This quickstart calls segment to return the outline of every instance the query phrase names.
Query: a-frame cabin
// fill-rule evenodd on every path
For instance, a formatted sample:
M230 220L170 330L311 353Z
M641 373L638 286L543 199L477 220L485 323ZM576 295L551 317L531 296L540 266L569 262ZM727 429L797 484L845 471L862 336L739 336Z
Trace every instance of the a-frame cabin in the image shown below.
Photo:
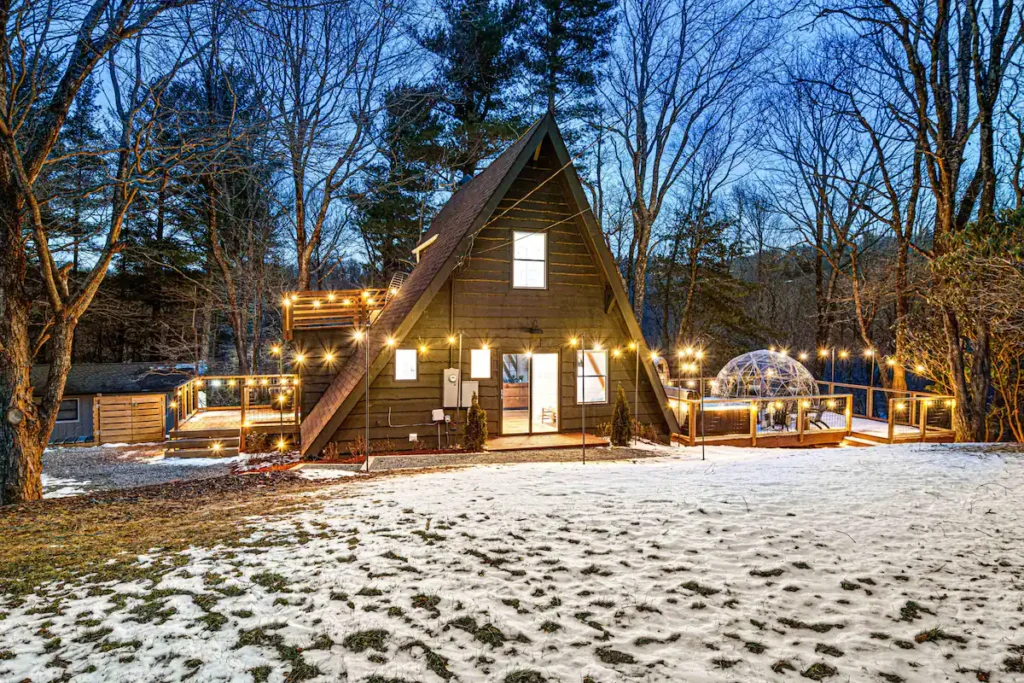
M369 419L372 452L434 447L459 444L466 410L473 392L487 412L489 435L577 435L582 429L584 399L588 434L610 421L618 386L623 387L642 424L650 424L665 437L679 429L629 303L620 274L598 226L554 119L549 115L540 120L484 170L457 191L438 214L414 252L418 263L405 280L389 290L357 293L302 292L286 298L286 332L305 361L300 367L303 390L302 450L305 454L320 453L330 441L342 442L342 453L363 436L366 423L365 372L369 365Z

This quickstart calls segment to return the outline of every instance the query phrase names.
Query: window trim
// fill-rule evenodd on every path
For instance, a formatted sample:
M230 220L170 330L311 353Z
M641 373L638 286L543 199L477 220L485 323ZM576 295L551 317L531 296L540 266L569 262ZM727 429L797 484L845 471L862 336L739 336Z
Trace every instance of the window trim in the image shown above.
M68 401L74 401L76 404L76 418L73 420L63 420L59 419L60 407L58 404L57 418L54 424L73 424L81 422L81 399L78 397L72 397L68 398L62 398L61 403Z
M607 349L600 349L598 350L577 350L574 365L574 381L575 399L577 405L585 405L581 395L580 386L580 379L584 380L588 377L596 378L602 376L605 380L605 395L603 400L591 400L588 398L585 402L586 405L606 405L610 403L610 374L611 370L609 353ZM578 362L583 358L583 353L598 354L602 354L605 359L605 375L586 375L586 364ZM583 375L578 374L581 369L583 370Z
M418 361L419 351L415 348L400 348L395 350L394 367L393 377L396 382L414 382L418 380ZM414 363L413 370L413 377L400 378L398 375L399 364L398 366L398 353L404 351L406 352L411 351L413 354Z
M493 349L490 347L487 348L473 349L470 350L470 366L469 379L471 380L486 379L491 379L493 372ZM487 373L486 375L478 375L474 373L474 368L473 355L478 352L487 353L487 361L486 365Z
M549 285L549 242L547 233L542 230L513 230L512 237L511 252L511 285L513 289L520 290L547 290ZM543 259L517 259L515 256L515 245L519 235L539 235L543 238L544 246L544 254ZM516 285L515 267L517 261L521 261L529 263L543 263L543 286Z

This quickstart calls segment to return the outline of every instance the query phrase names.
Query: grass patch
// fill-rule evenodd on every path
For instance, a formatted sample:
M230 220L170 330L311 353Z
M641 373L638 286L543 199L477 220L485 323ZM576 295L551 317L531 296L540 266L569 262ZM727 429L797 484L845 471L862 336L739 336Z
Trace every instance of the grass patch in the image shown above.
M560 624L551 620L546 620L540 625L540 629L542 632L550 634L558 631L562 628Z
M390 637L390 633L382 629L372 629L353 633L345 637L342 644L348 650L358 653L362 653L368 649L372 649L379 652L387 652L387 647L386 642Z
M607 647L600 647L595 650L595 654L601 662L612 665L623 664L636 664L636 659L630 654L626 653Z
M681 585L681 588L705 597L711 596L721 592L721 590L704 586L692 580Z
M910 623L921 618L922 613L935 616L935 612L927 608L921 606L914 601L907 601L900 609L900 615L897 621Z
M773 568L775 569L763 570L752 570L749 572L751 576L762 578L767 578L778 577L782 575L785 569L781 568Z
M841 624L815 623L808 623L801 620L786 618L780 618L778 621L785 626L796 629L804 629L813 631L817 633L826 633L834 629L841 629L845 626Z
M421 650L426 661L427 668L445 681L451 680L455 675L448 668L449 662L448 658L436 653L424 643L420 639L403 645L398 649L402 652L416 648Z
M467 616L463 616L449 622L446 626L459 629L472 635L475 639L480 641L493 647L499 647L505 643L509 638L496 627L489 623L479 626L474 618Z
M917 634L914 639L916 643L920 643L946 641L951 641L960 644L966 644L967 640L962 636L948 633L939 628L934 628Z
M815 648L815 653L823 654L834 657L840 657L844 656L844 652L834 646L818 643Z
M289 583L288 579L282 575L274 572L265 571L252 576L252 581L264 588L269 592L273 593L278 592L288 592L287 587Z
M122 491L96 492L83 496L5 507L0 512L0 528L4 528L4 541L0 546L0 594L12 596L31 594L41 583L71 581L88 574L91 582L147 580L155 581L176 568L171 563L140 567L134 558L159 546L166 555L195 547L236 544L251 534L253 517L273 517L308 506L308 501L286 494L315 489L317 485L287 472L263 477L215 477L204 481L151 486ZM110 557L124 557L133 559L110 563Z
M546 683L546 680L542 674L534 670L517 670L510 673L503 679L503 683Z
M802 676L816 681L820 681L838 674L838 670L828 664L823 662L819 662L812 665L801 673Z

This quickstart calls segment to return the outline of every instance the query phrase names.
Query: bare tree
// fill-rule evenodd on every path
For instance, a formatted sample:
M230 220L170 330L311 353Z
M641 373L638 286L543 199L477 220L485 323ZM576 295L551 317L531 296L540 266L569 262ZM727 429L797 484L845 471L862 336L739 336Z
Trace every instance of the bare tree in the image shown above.
M400 0L355 0L348 2L301 5L269 4L258 12L240 40L248 68L256 75L266 96L267 116L283 157L286 205L290 208L299 289L309 289L312 281L311 261L323 238L334 200L372 157L371 123L398 48L396 28L404 10Z
M957 235L974 216L985 222L994 214L996 193L994 127L995 113L1007 68L1024 39L1022 9L1015 1L963 0L936 3L930 0L884 0L869 4L840 0L821 4L821 16L838 18L874 49L877 72L886 75L901 98L889 104L893 116L900 121L921 152L923 167L935 213L931 245L917 245L917 250L929 260L941 259L953 246ZM956 401L953 424L959 440L984 440L991 385L991 324L983 315L965 321L952 306L934 299L941 312L949 378ZM938 291L953 283L945 283L938 274L934 285ZM968 165L972 157L976 159L973 172Z
M618 154L620 181L630 197L633 233L631 248L633 307L638 320L643 320L647 271L653 229L670 192L686 168L710 140L720 138L725 132L751 124L754 98L775 33L776 24L764 15L758 3L727 0L625 0L621 15L619 42L604 95L608 113L606 127Z
M169 74L150 74L136 101L124 107L121 139L111 171L113 190L106 232L94 254L91 268L80 278L69 278L71 264L59 265L50 248L51 237L37 186L79 89L100 62L125 41L139 39L155 28L164 13L187 4L189 0L149 2L135 0L45 3L4 0L0 5L5 24L0 46L3 74L0 84L0 328L0 504L41 498L41 454L52 430L70 366L75 327L93 299L119 247L124 217L151 170L146 167L145 151L149 144L145 121L152 113ZM46 344L50 369L39 405L34 404L29 376L34 357ZM42 285L46 304L38 307L29 284L29 277ZM40 333L33 340L29 324L35 311L44 318ZM135 66L140 74L149 66L141 57Z

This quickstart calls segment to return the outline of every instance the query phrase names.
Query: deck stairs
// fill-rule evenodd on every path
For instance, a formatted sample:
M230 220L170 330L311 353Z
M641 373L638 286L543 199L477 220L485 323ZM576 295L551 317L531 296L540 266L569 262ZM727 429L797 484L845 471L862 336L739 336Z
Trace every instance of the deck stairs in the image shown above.
M216 457L232 457L238 454L239 440L239 430L235 428L212 428L207 429L173 430L169 432L165 457L185 458Z

